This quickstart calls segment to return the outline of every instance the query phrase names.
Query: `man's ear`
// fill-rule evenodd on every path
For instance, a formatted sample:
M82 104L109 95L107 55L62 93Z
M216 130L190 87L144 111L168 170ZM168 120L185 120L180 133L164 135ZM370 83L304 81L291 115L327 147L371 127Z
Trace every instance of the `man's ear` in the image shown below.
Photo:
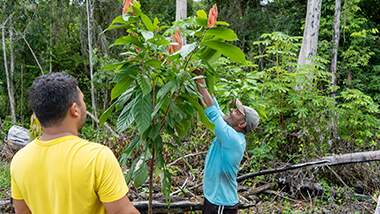
M238 126L240 129L245 129L247 125L247 123L245 122L240 123Z
M69 113L71 117L80 117L80 110L79 106L75 101L74 104L73 102L69 108Z

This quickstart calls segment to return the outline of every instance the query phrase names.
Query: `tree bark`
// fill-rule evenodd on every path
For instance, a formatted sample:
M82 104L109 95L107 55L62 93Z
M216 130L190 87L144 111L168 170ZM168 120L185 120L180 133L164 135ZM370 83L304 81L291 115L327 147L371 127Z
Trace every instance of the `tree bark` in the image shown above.
M88 0L86 1L87 19L87 29L88 49L89 64L90 72L90 76L91 94L91 98L93 113L96 119L97 117L97 112L95 94L94 82L93 77L93 62L92 51L93 53L92 44L92 33L93 13L93 6L90 1L92 0Z
M337 62L339 45L340 35L340 25L341 5L341 0L335 0L335 11L334 15L333 32L334 32L332 40L332 53L331 70L332 78L331 83L334 88L337 84L337 79L336 75L337 67ZM337 116L336 112L333 112L332 115L331 122L332 136L334 140L338 139L339 138L338 134L337 125ZM335 89L333 89L332 96L335 100L336 94L336 93Z
M380 214L380 196L378 196L377 204L376 209L374 214Z
M13 124L16 124L17 120L16 119L16 108L14 92L14 86L13 79L15 70L14 57L14 45L13 40L14 42L14 36L12 27L10 27L9 30L9 34L10 44L9 42L10 50L10 67L9 82L9 86L8 91L10 104L11 112L11 116ZM8 84L8 79L7 82Z
M308 0L307 9L306 19L303 38L301 49L298 60L298 64L302 65L303 64L309 64L312 57L317 55L317 48L319 31L320 23L320 19L322 0Z
M3 53L4 69L6 77L7 85L8 96L10 105L11 115L12 123L15 124L16 122L16 117L14 103L14 96L11 81L11 76L8 69L8 65L6 48L6 44L5 39L6 35L5 26L8 19L3 23L2 28L2 45ZM13 37L13 32L12 35Z
M156 158L155 153L156 151L154 143L152 146L152 157L149 164L149 193L148 210L148 214L152 214L153 212L153 182L155 159Z
M289 165L273 169L268 169L257 172L251 173L246 174L238 177L236 181L240 182L247 179L256 177L261 175L270 174L291 170L307 167L313 167L330 166L343 165L357 163L376 161L380 161L380 150L375 151L361 152L351 153L339 155L327 156L321 159L313 161L292 165Z
M176 21L186 18L187 18L187 0L176 0Z
M341 5L341 0L335 0L335 10L333 28L333 33L334 31L332 42L332 59L331 64L332 82L332 86L336 86L337 82L336 72L337 70L337 61L339 44L340 36L340 25ZM333 91L333 97L337 96L336 95L335 91L334 93Z

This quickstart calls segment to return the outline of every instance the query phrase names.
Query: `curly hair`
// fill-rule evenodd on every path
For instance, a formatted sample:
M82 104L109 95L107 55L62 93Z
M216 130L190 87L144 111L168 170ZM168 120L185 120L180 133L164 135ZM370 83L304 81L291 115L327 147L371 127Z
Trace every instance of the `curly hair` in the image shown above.
M77 80L75 78L68 74L60 72L55 72L43 75L34 80L32 85L29 91L28 98L30 107L36 115L38 119L43 127L48 127L56 124L62 121L65 117L70 106L75 102L79 103L79 92Z

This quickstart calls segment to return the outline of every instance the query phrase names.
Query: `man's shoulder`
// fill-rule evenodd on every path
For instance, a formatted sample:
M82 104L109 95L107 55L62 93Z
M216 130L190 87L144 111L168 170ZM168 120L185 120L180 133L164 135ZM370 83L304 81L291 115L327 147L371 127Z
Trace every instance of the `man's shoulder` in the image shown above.
M77 143L78 143L84 146L87 146L91 148L96 148L98 149L109 148L107 147L106 146L99 143L93 142L89 140L87 140L79 137L76 139Z
M30 153L34 145L33 146L34 141L30 142L32 143L29 143L18 151L16 152L11 161L11 169L12 167L12 166L16 164L17 162L22 161L21 159L26 157L28 153Z
M98 154L105 152L103 151L111 150L108 147L99 143L96 143L82 138L78 138L76 143L75 144L76 148L77 146L77 152L78 152L85 156L93 156L100 155Z

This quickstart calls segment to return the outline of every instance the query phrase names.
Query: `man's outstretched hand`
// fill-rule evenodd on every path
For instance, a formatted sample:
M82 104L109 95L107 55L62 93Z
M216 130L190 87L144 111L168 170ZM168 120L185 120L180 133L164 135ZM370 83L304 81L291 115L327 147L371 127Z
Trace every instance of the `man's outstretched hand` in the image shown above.
M193 70L193 73L198 76L195 78L194 78L197 85L198 89L199 92L202 97L201 102L202 100L202 104L206 107L213 105L213 100L207 89L206 82L203 75L204 73L205 72L201 69L197 68L198 69Z

